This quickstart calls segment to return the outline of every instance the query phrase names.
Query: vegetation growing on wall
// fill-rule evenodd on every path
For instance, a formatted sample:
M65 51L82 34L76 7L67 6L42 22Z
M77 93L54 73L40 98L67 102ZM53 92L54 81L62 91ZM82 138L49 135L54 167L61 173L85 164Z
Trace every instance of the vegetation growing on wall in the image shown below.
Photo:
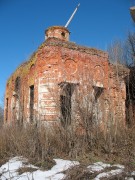
M31 56L29 60L21 64L11 76L8 80L7 83L7 84L11 85L12 83L12 79L16 79L18 76L22 77L27 75L29 72L32 65L35 65L36 61L36 58L37 54L35 51Z

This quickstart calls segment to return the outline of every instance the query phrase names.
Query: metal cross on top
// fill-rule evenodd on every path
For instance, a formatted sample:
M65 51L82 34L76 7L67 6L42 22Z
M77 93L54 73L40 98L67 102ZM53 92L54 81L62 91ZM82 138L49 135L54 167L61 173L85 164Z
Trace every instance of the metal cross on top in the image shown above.
M79 3L71 16L65 26L65 28L67 28L74 16L80 5L80 3Z

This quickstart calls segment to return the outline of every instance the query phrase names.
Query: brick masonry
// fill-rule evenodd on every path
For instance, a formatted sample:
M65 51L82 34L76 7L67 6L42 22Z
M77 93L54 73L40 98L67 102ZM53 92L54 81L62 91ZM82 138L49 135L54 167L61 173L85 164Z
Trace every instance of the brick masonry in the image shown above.
M109 63L108 56L106 52L92 48L84 47L68 41L69 39L69 32L66 28L57 26L46 29L46 40L31 57L30 60L22 64L11 76L7 82L5 96L4 122L8 124L16 122L18 123L33 122L43 122L48 123L55 122L59 122L67 116L62 113L63 99L67 99L71 107L67 109L71 114L71 121L69 124L78 119L79 123L83 121L83 116L90 116L92 113L92 119L97 123L101 123L107 126L111 123L115 123L119 121L125 122L125 113L126 109L125 105L126 97L126 89L125 78L129 73L128 69L121 65L114 65ZM32 86L34 89L34 98L32 95ZM66 92L70 90L70 93Z

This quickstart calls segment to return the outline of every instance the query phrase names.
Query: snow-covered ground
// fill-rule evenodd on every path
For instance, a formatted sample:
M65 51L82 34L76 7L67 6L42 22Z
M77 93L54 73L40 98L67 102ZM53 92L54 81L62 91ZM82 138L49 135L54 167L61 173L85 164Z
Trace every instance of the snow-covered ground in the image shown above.
M75 161L66 160L60 159L54 159L56 163L50 170L44 171L40 170L40 168L32 165L32 164L27 163L27 159L20 157L15 157L11 159L6 163L0 167L0 180L6 180L10 179L15 180L60 180L64 179L65 176L64 171L74 166L79 165L79 162ZM99 172L97 176L93 179L98 180L101 178L107 177L106 178L119 174L121 174L124 170L124 166L120 165L114 165L106 164L101 162L97 162L97 163L92 164L87 167L87 170L93 173L95 172ZM32 168L35 170L32 172L24 172L24 173L19 175L19 174L18 170L21 168ZM135 172L132 172L131 176L124 179L130 180L134 180L135 179L131 177L135 174ZM104 173L105 168L112 168L112 170L110 169L109 171L105 172ZM113 167L115 167L114 171L113 168Z
M18 180L18 179L21 180L58 180L63 179L65 175L62 172L66 170L72 166L78 165L80 163L78 162L73 161L58 159L54 159L56 163L56 165L52 167L53 168L47 171L42 171L37 167L30 164L26 165L27 160L21 157L16 157L11 159L7 162L7 163L1 166L0 171L0 176L1 174L0 180L5 180L9 179ZM26 172L20 175L19 176L18 170L23 167L29 167L37 169L37 170L31 173L32 172Z

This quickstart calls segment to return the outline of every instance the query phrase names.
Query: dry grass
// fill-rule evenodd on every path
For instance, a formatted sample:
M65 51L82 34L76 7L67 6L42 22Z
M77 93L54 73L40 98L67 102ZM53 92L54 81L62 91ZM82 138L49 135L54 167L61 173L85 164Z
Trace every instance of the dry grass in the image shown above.
M99 178L102 180L126 180L124 179L128 177L127 176L126 173L123 173L119 175L115 175L111 177L103 178ZM130 178L130 177L129 176L129 178Z
M27 172L31 172L31 173L37 170L36 168L28 167L22 167L18 169L18 174L20 175Z
M113 128L105 134L98 128L94 128L87 134L83 134L79 135L76 131L69 129L65 129L61 127L50 128L49 132L43 127L39 128L34 125L29 125L26 127L22 127L14 126L4 127L0 129L0 164L2 164L6 161L8 157L18 156L22 156L28 158L29 162L30 162L45 169L49 169L56 163L51 159L56 158L79 160L83 164L89 164L96 161L100 161L112 163L121 163L125 165L130 169L135 167L135 128L129 129L119 127L116 135L115 133L114 135Z
M66 171L66 178L65 176L64 180L88 180L96 178L96 176L97 176L102 173L106 172L106 173L112 170L115 170L119 168L115 167L106 167L105 169L98 172L99 171L95 172L90 172L90 170L86 168L88 167L84 165L77 165L79 166L75 166L71 168ZM107 180L105 179L114 180L121 180L126 179L124 178L128 176L126 172L122 172L121 174L117 174L110 177L104 178L106 177L102 178L99 179L103 180Z
M70 169L66 171L66 178L65 176L64 180L70 180L68 179L73 180L82 180L93 179L100 173L94 173L90 172L87 168L86 170L86 166L80 165L73 167Z

